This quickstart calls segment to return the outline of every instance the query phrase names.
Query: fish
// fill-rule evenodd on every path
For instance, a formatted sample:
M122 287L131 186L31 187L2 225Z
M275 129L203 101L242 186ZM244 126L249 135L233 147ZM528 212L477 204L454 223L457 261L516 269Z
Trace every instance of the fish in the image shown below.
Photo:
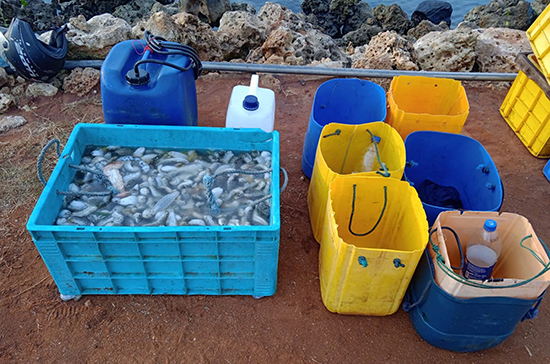
M113 187L120 193L125 192L124 182L121 174L119 170L124 166L124 162L120 161L114 161L104 166L102 172L106 176Z

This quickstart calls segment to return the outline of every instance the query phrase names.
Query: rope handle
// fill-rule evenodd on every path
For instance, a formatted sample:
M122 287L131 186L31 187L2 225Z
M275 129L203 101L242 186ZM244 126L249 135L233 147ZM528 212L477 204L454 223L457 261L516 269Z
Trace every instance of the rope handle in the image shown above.
M521 320L521 322L522 322L529 319L535 319L537 316L538 312L538 308L543 298L546 293L546 291L545 290L542 294L538 299L534 306L531 307L526 313Z
M413 303L411 303L411 297L412 295L410 291L406 294L402 307L405 312L408 312L413 308L420 304L424 301L431 286L433 280L431 278L426 285L423 291L418 299Z
M385 164L381 160L379 151L378 147L378 143L372 132L368 129L365 130L370 134L372 143L374 144L375 149L377 157L377 159L380 165L384 172L378 171L376 173L381 175L384 177L390 177L391 175L388 171L388 170Z
M380 222L385 212L387 205L387 186L384 186L384 205L380 215L377 221L373 227L368 231L365 233L355 233L352 229L352 223L355 211L356 189L356 184L354 184L353 187L353 195L352 206L348 228L351 234L355 236L361 237L366 236L373 232L376 229Z
M493 286L478 282L469 280L454 272L453 269L447 266L440 252L439 247L435 245L432 238L433 232L438 230L439 228L430 231L429 238L429 242L433 250L436 254L436 260L440 269L451 278L458 282L472 287L484 289L496 289L513 288L522 286L536 279L550 270L550 261L546 263L539 257L537 253L527 246L523 245L524 241L533 237L532 234L528 235L521 239L519 245L523 248L528 250L543 267L540 272L531 277L520 282L504 286ZM550 257L550 252L546 244L539 237L539 240L545 251L548 257ZM461 245L458 235L454 232L455 237L457 240L457 244ZM463 255L461 247L461 262L463 262ZM453 232L454 230L449 227L444 227Z
M38 157L37 162L37 174L40 181L45 187L47 183L43 175L42 169L42 165L44 157L48 149L54 144L56 144L56 150L58 158L59 158L61 154L60 149L60 142L58 139L54 138L55 139L50 140L43 148Z

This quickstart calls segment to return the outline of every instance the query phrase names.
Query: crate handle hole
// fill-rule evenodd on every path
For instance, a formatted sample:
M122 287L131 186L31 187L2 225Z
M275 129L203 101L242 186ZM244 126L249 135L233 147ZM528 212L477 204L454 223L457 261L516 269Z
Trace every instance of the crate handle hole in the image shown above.
M230 230L233 228L229 227L223 227L223 230Z

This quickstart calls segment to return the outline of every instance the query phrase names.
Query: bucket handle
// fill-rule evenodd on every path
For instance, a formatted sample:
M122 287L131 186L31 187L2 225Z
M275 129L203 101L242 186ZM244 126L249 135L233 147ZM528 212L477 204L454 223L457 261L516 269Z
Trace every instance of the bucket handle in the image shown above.
M531 307L526 313L521 320L521 322L525 321L526 320L535 319L537 316L538 312L538 308L543 298L546 293L546 290L537 300L537 301L534 306Z
M412 294L411 293L407 293L405 301L402 306L403 310L406 312L408 312L413 308L420 304L424 301L431 286L433 280L428 281L428 282L419 298L414 303L410 303Z
M385 212L387 205L387 186L384 186L384 205L380 215L374 226L368 231L365 233L355 233L352 229L352 224L353 218L355 211L356 189L357 184L353 184L353 192L352 207L350 216L348 229L352 235L360 237L366 236L373 232L376 229L380 222Z
M438 227L430 231L429 238L429 242L433 251L436 253L436 260L440 269L451 278L460 283L466 285L477 288L488 289L499 289L512 288L522 286L538 278L550 270L550 260L546 265L544 262L534 251L523 244L524 241L528 239L533 238L532 234L528 235L521 239L519 245L525 249L529 250L536 260L543 265L543 268L536 274L532 277L524 280L520 282L504 286L493 286L467 279L456 273L446 265L442 256L439 250L439 246L435 245L432 239L433 232L438 231ZM546 244L539 237L539 240L545 251L548 257L550 257L550 252ZM445 228L453 232L457 240L457 244L461 245L458 235L451 227L440 227L441 229ZM461 255L461 263L463 263L463 255L462 250L460 247Z

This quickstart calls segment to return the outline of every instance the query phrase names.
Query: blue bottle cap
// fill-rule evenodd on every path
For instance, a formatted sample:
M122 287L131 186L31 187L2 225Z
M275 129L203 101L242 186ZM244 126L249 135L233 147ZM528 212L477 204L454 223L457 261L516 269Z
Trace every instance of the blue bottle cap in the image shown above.
M371 141L373 138L375 142L376 140L376 143L380 143L381 142L381 138L377 136L373 136L375 137L371 138Z
M495 231L497 227L497 223L496 221L491 219L487 219L484 224L484 228L486 231L491 232Z
M259 107L259 102L257 97L253 95L246 95L243 101L243 108L249 111L254 111L258 109Z

